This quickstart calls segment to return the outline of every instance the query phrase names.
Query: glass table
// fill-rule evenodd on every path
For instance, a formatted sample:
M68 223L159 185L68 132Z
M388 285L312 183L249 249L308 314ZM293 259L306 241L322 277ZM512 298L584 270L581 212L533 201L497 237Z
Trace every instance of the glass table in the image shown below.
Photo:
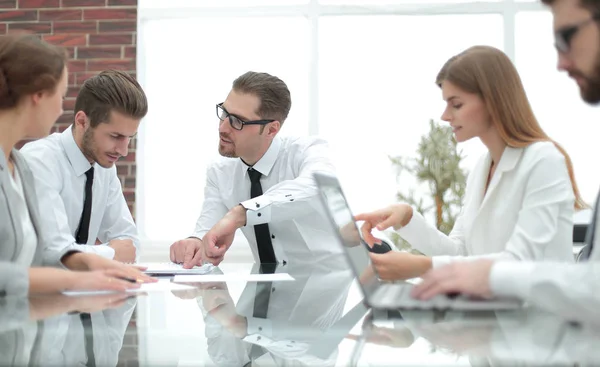
M363 305L361 291L344 261L311 266L281 267L276 271L290 274L295 280L266 282L247 282L235 279L227 282L189 283L185 289L124 294L104 294L73 296L62 295L41 297L0 299L0 365L89 366L330 366L497 365L600 365L600 326L573 323L536 309L476 313L405 310L390 312L370 310ZM250 274L258 271L256 264L223 264L215 272L229 274ZM160 282L172 282L169 277Z

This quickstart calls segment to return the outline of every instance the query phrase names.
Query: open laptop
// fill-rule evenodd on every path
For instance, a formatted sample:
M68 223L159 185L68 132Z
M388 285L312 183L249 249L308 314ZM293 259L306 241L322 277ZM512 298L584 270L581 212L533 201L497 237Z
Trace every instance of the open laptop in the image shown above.
M439 295L427 301L417 300L410 296L410 291L414 285L407 282L385 282L380 280L371 264L367 244L362 241L360 233L338 180L333 174L315 173L314 177L319 188L321 200L327 212L333 228L346 255L348 262L355 274L364 295L366 304L375 309L391 310L404 309L436 309L445 310L449 309L474 311L481 310L490 310L513 309L521 307L522 303L516 300L509 299L483 300L475 300L463 295L453 296Z

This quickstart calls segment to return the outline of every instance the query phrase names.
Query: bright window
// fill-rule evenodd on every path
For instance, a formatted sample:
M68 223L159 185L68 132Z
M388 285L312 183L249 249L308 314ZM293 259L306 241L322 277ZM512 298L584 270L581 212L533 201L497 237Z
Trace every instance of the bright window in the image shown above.
M438 121L444 107L440 92L434 83L437 72L449 57L475 44L491 45L504 50L517 63L536 114L545 130L567 149L574 161L578 180L586 201L593 202L600 179L591 157L600 156L600 146L593 141L600 131L599 113L582 102L572 81L555 71L556 56L552 46L550 17L539 2L490 1L344 0L242 0L213 1L181 0L175 1L139 0L139 18L138 75L148 94L151 110L142 125L138 147L137 218L142 238L155 241L169 242L190 234L201 209L206 167L217 154L217 123L215 104L223 101L236 77L249 70L264 71L281 77L292 91L292 110L281 134L300 135L320 135L329 141L340 179L355 211L372 209L393 202L397 188L406 188L407 182L397 182L388 155L414 155L421 135L427 132L429 118ZM465 168L470 170L484 149L481 143L475 141L460 145L466 155Z

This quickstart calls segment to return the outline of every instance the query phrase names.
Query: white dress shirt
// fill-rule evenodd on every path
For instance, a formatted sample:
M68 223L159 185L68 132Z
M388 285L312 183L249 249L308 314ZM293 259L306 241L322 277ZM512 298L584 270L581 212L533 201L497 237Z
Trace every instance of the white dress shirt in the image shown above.
M31 365L62 366L87 366L92 364L88 360L91 356L87 355L86 345L85 328L80 318L80 313L75 314L63 314L44 320L37 353L39 359ZM130 298L117 308L95 312L90 314L93 337L93 349L95 360L95 366L117 366L119 361L119 353L122 349L124 337L137 303L137 298Z
M490 153L481 158L468 178L463 208L448 237L430 224L415 210L411 221L397 232L416 249L429 256L433 256L432 262L434 267L460 260L483 258L510 260L545 260L573 262L572 237L575 198L564 157L552 142L536 142L525 148L506 147L486 191L485 190L491 164Z
M318 197L318 189L312 175L316 172L333 172L334 168L327 155L327 143L321 139L310 137L299 138L291 137L275 137L267 151L253 167L262 174L261 181L263 195L250 200L251 183L247 171L249 167L239 158L221 158L208 167L203 208L193 236L201 239L230 209L241 204L247 209L246 226L240 228L250 245L255 261L259 262L256 239L253 226L257 224L268 223L276 258L279 263L299 262L308 264L343 255L329 221Z
M498 262L493 265L490 276L490 286L493 294L497 296L517 297L532 305L555 313L570 319L584 321L594 318L597 322L600 312L600 245L596 243L588 261L575 264L568 264L553 262L542 263L526 262L519 263L505 262Z
M75 236L82 214L85 195L86 172L90 169L91 165L75 142L71 126L62 133L55 133L46 138L26 144L21 150L35 177L36 190L42 215L42 220L45 231L50 237L45 243L51 250L58 251L66 248L98 254L110 259L114 258L114 250L108 246L109 241L115 239L132 239L139 255L139 241L136 227L123 195L122 188L116 172L116 166L106 169L94 163L93 198L88 241L86 245L80 245L75 242ZM102 245L95 245L97 239L101 241Z
M20 222L21 220L23 231L23 245L20 252L15 259L15 263L28 267L32 264L37 247L38 241L37 235L28 210L23 187L18 169L14 169L14 177L10 175L12 186L18 195L20 208L17 210L21 215Z
M282 283L273 282L268 307L267 318L253 318L253 310L258 282L248 282L243 290L235 307L237 314L247 318L247 335L240 340L229 332L226 327L210 316L204 308L201 298L196 299L205 317L208 352L215 364L219 366L244 366L249 360L250 346L255 345L262 347L266 353L258 359L264 362L255 363L260 366L313 366L334 366L337 359L337 345L332 347L332 354L325 359L321 359L308 353L311 345L338 322L342 318L350 289L354 279L352 272L347 267L343 259L314 264L314 266L279 266L276 272L287 273L293 277L295 281ZM257 263L251 273L257 273Z

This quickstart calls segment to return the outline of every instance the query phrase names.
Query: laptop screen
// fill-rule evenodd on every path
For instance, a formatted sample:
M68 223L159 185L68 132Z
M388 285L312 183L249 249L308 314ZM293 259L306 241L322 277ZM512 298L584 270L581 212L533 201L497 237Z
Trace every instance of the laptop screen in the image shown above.
M359 281L366 296L374 291L379 283L377 276L371 265L369 254L366 245L362 239L358 228L355 223L353 215L337 179L332 176L320 174L315 174L315 178L319 187L322 200L331 220L334 225L341 243L347 256L348 261Z

